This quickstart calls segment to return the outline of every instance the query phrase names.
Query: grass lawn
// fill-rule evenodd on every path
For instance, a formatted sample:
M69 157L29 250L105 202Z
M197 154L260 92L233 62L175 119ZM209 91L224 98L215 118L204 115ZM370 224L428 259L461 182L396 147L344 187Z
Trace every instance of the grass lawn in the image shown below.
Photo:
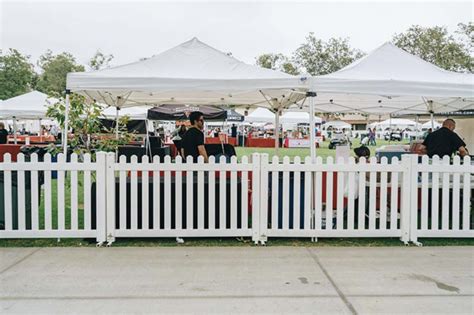
M284 238L273 238L268 241L268 246L403 246L402 242L396 238L320 238L316 243L307 238L302 239ZM129 239L117 239L113 246L252 246L253 244L250 239L238 240L235 238L186 238L184 244L177 244L173 238L131 238ZM37 247L66 246L95 246L95 240L71 239L62 239L59 243L57 239L0 239L0 247ZM463 245L474 245L474 239L421 239L421 242L426 246ZM281 158L288 155L292 160L295 156L300 156L304 161L304 157L309 156L310 152L309 148L280 148L278 156ZM79 209L78 214L79 228L83 228L84 224L83 201L83 176L79 172L78 179L78 197ZM243 148L237 147L236 150L239 158L245 155L250 155L253 153L267 153L273 157L275 150L272 148ZM57 179L52 179L52 207L53 229L57 229ZM70 229L70 174L66 179L65 210L66 229ZM317 149L317 155L326 158L329 156L335 157L335 150L328 150L328 142L324 142L322 146ZM39 209L40 229L44 229L44 190L42 190ZM389 144L389 141L379 141L378 146ZM370 147L373 156L377 147ZM358 139L352 146L355 147L359 146Z

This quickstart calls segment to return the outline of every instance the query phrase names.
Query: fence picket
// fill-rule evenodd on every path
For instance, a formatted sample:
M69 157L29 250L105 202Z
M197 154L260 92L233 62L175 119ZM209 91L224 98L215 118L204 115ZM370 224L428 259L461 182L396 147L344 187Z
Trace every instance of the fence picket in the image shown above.
M471 177L470 179L471 174L467 169L471 164L471 158L465 155L463 164L466 168L463 177L463 198L462 207L463 211L462 222L462 228L465 232L470 229L470 223L471 225L470 218L471 206L470 202L471 194Z
M272 178L271 197L272 195L271 206L271 211L272 217L271 228L276 230L279 226L278 213L279 215L279 172L277 171L273 171L269 173L271 173ZM272 159L272 165L278 165L279 163L279 157L275 155Z
M84 213L84 229L87 230L92 229L91 224L91 173L89 170L85 170L84 173L84 192L83 190L84 196L84 205L83 209ZM84 164L89 166L92 162L91 161L91 155L89 154L85 154L84 157ZM108 187L108 189L112 189L112 187Z
M312 192L312 172L308 171L305 171L304 174L304 224L304 230L309 230L313 227L311 225L312 211L312 203L313 199ZM305 159L305 164L307 165L311 165L311 157L307 156Z
M205 217L204 208L204 197L205 199L204 192L204 172L202 171L198 171L197 174L197 193L198 207L197 205L198 213L198 229L203 230L204 228L204 215ZM204 164L204 160L202 156L199 156L198 160L198 164Z
M449 194L450 190L450 174L448 173L443 173L443 177L442 198L442 230L448 230L449 228L449 208L450 198ZM449 156L444 156L443 159L443 165L446 166L450 164L450 160Z
M230 204L231 222L231 229L237 229L238 216L237 213L237 198L238 194L237 185L237 172L235 171L231 171L230 184L230 196L231 200ZM233 164L236 169L237 167L237 158L236 156L232 156L230 162L232 166ZM221 156L222 159L225 156Z
M175 180L175 212L176 210L175 217L175 229L180 230L183 228L182 219L183 219L182 215L183 211L182 204L182 192L183 188L182 181L182 172L180 171L176 171ZM182 157L180 156L176 156L175 160L175 164L179 166L182 165Z
M289 199L290 193L289 195L290 187L290 171L289 173L290 165L290 160L288 156L283 157L283 164L285 167L283 173L283 185L282 189L283 193L282 198L282 229L285 230L289 230L289 215L290 217L289 207L290 197Z
M45 209L44 220L45 226L45 230L50 231L48 230L52 230L52 182L51 178L52 174L50 170L46 170L44 173L44 191ZM44 163L47 164L51 164L51 155L47 152L44 156Z
M427 230L428 228L428 199L429 187L428 179L429 173L427 172L422 172L421 177L421 229L423 230ZM422 156L422 164L424 165L428 165L429 163L429 159L427 155Z
M126 172L126 171L120 171L119 174L119 215L120 229L124 231L127 227L127 209L126 211L127 196ZM122 164L126 164L126 156L122 155L119 159L119 163Z
M354 229L355 217L354 218L355 198L355 173L351 171L348 175L348 183L346 184L348 187L348 217L347 222L348 220L347 229L351 231L355 230ZM355 161L354 157L350 157L349 160L349 165L353 166L355 169Z
M70 204L71 214L70 218L71 222L70 224L72 230L77 230L78 228L78 172L74 170L70 171L70 173L71 177L70 182L71 187ZM78 161L78 157L76 153L71 154L71 162L73 163L77 163Z
M57 218L58 230L62 230L61 231L65 229L65 171L61 170L58 171L57 190L57 195L58 201L57 208L58 206L57 215L58 213ZM66 157L64 154L60 153L59 155L58 153L58 164L65 164L66 162Z
M141 173L142 201L142 221L141 223L142 229L147 230L149 229L149 176L148 171L144 171ZM142 159L142 164L145 166L149 164L149 159L147 155L143 155L141 159Z
M337 196L336 219L336 229L339 230L343 230L344 228L344 188L345 182L344 177L345 173L341 171L338 171L337 174L337 192L336 190ZM341 165L345 164L345 160L342 156L337 161L337 165Z
M194 227L194 209L193 180L194 182L193 175L193 171L187 170L186 173L186 217L187 223L186 228L189 229L193 229ZM186 164L189 165L194 163L193 160L192 156L187 155L186 160Z
M248 171L242 171L241 180L241 202L242 208L241 206L242 211L241 215L242 221L242 229L248 229L248 189L249 185L248 180ZM244 165L248 165L248 158L247 156L243 156L241 162Z
M431 217L431 230L438 230L439 228L439 180L440 182L439 176L439 172L435 171L432 175L432 200L431 204L432 208ZM432 163L435 167L436 166L440 165L440 160L439 158L436 154L432 159Z
M398 210L401 205L399 203L398 196L399 196L398 192L399 180L399 173L397 172L392 172L391 175L391 182L390 211L390 230L397 230L398 228ZM392 165L398 165L401 163L400 162L397 157L393 157L392 160Z
M380 190L380 210L379 229L382 230L386 230L387 228L387 172L382 170L380 178L381 176L380 183L381 181ZM388 161L387 157L382 157L381 160L381 165L384 167L381 169L387 169Z
M365 228L366 196L366 172L364 171L360 171L359 174L359 186L358 219L358 230L364 230ZM360 166L361 165L365 165L366 164L366 160L363 156L359 161Z
M377 172L373 171L371 171L369 177L370 175L369 182L369 230L375 230L376 226L376 204L377 194L376 190L377 182ZM375 157L371 157L370 160L370 165L374 165L378 162L377 161Z
M314 210L315 208L314 219L314 226L315 230L321 230L322 228L322 193L323 195L322 188L322 173L321 171L317 171L315 177L315 184L313 188L314 189L315 203ZM316 165L320 167L323 163L322 156L321 158L320 156L316 158Z
M460 198L460 173L456 172L453 174L452 195L452 230L458 231L460 228L460 204L459 206ZM460 157L456 155L453 160L453 165L456 166L460 166Z
M35 231L39 229L39 190L38 171L34 169L31 173L31 229ZM38 155L34 152L31 156L31 163L35 164L38 163Z
M216 174L214 170L210 170L208 174L208 201L209 221L208 225L210 230L215 230L216 228L216 206L215 202L216 196L215 194L216 188L215 180ZM213 169L216 165L215 161L215 157L210 155L209 160L209 165L211 165Z
M171 229L171 195L171 172L167 169L164 174L164 207L165 207L164 212L165 213L164 220L165 225L164 226L165 230L167 230ZM164 163L167 165L171 165L171 157L167 154L164 159Z
M334 174L332 171L328 171L327 173L326 171L326 213L325 218L326 224L325 229L328 230L332 230L333 224L333 199L334 195L333 188L333 180ZM326 160L326 164L328 165L332 165L333 163L333 158L329 156Z
M153 158L153 163L155 166L155 171L153 171L153 229L155 230L159 230L160 228L160 213L161 191L160 174L159 170L161 165L160 162L160 157L156 155Z
M301 207L300 198L300 189L301 191L300 184L301 180L300 176L301 172L297 170L300 164L301 164L301 160L299 156L296 156L293 161L295 168L294 175L293 188L294 186L293 193L293 229L298 230L300 229L300 223L301 225L300 216L300 211Z
M17 172L17 194L18 198L17 202L18 210L18 230L22 231L26 230L26 220L25 197L25 173L22 169ZM20 153L17 156L17 163L25 163L24 154Z
M12 230L13 226L12 221L13 223L12 200L12 172L9 170L4 170L4 203L5 215L4 213L5 219L5 230ZM4 155L4 163L8 164L12 163L11 156L9 152Z

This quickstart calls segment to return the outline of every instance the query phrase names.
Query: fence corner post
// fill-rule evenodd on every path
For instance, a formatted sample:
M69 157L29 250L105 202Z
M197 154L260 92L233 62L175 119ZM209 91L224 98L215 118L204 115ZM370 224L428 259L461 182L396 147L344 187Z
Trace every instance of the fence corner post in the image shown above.
M115 208L115 177L114 164L116 160L116 156L114 152L108 152L106 159L106 221L106 237L107 245L110 246L115 240L115 215L116 217Z
M105 242L106 238L106 152L96 152L96 165L97 169L96 174L96 195L97 205L96 220L97 224L96 229L97 236L96 237L99 247Z

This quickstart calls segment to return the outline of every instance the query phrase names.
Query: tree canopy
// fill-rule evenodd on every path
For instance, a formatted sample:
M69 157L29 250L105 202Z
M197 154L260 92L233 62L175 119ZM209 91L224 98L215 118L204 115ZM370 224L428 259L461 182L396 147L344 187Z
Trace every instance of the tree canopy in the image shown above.
M29 61L29 56L24 55L15 49L10 48L5 54L4 51L0 50L0 100L3 100L23 94L30 91L35 73L32 65Z

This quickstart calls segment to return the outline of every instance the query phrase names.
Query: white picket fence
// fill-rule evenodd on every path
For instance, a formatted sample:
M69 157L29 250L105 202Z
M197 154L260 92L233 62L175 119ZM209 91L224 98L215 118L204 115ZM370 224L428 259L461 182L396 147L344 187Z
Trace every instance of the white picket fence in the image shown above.
M123 155L116 163L114 153L96 153L96 161L86 154L81 162L74 153L69 162L60 154L56 163L47 154L41 163L34 153L29 162L20 154L17 162L12 162L9 154L0 165L3 187L0 204L5 214L0 216L0 238L75 237L96 238L98 242L112 242L118 237L251 237L254 242L264 242L270 237L397 237L406 243L422 237L474 237L474 228L471 213L472 176L474 169L469 158L439 161L436 157L431 160L424 156L420 163L417 156L408 155L389 161L384 157L378 164L375 158L357 163L353 158L334 162L333 158L301 161L298 156L292 161L286 156L281 162L276 156L270 160L267 154L254 154L239 161L234 157L228 161L223 157L217 162L211 156L210 163L175 160L166 157L162 162L156 156L151 163L147 157L133 157L128 162Z
M105 185L106 153L97 153L95 163L89 154L84 155L83 161L79 162L76 154L71 154L71 161L66 161L64 154L59 154L56 161L51 161L51 155L46 154L43 161L39 161L36 154L31 154L31 161L26 161L23 154L17 155L17 161L13 163L10 154L4 154L4 162L0 163L0 171L3 176L3 218L0 230L0 238L60 238L73 237L96 238L98 242L104 242L106 237L105 226L106 221L105 212ZM92 186L96 186L94 198L92 192ZM82 190L81 198L84 202L79 202L80 190ZM83 179L80 188L78 177ZM93 208L97 210L93 216Z

